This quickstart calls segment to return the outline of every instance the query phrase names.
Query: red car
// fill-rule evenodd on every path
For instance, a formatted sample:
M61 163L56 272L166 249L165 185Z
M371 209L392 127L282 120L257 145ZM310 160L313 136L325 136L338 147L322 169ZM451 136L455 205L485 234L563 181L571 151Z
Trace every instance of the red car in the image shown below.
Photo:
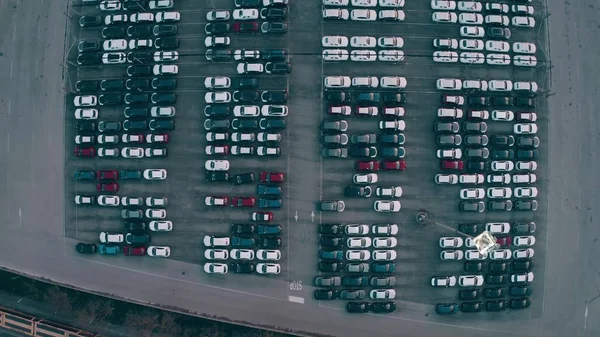
M406 160L402 160L394 161L385 160L381 162L384 170L397 170L402 171L406 169Z
M98 180L115 180L119 179L119 172L115 170L100 170L96 172L96 176Z
M510 246L512 243L512 238L510 237L498 237L497 239L497 243L502 246Z
M461 160L442 160L440 164L440 168L443 170L463 170L464 168L464 162Z
M254 197L233 197L230 205L233 207L255 207L256 203L256 198Z
M115 182L110 182L112 183L98 183L96 187L97 192L110 192L117 193L119 190L119 184Z
M77 157L94 157L95 155L95 149L93 148L82 148L76 147L74 151L74 155Z
M271 212L253 212L251 215L251 220L259 222L269 222L273 220L273 213Z
M356 161L355 165L355 169L358 171L368 171L370 172L379 171L380 167L380 163L377 161Z
M233 29L235 32L242 33L249 32L253 33L258 31L259 26L258 22L235 22L233 25Z
M260 176L260 180L261 182L272 183L280 183L284 182L285 178L285 177L284 173L272 172L261 172Z
M123 250L124 255L142 256L146 255L146 248L144 247L137 247L129 246L125 246L124 245Z

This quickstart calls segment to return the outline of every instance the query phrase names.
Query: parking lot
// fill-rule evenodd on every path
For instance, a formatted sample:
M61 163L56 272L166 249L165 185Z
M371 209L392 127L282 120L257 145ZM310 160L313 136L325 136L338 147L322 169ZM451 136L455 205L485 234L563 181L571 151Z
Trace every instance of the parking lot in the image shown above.
M537 173L540 206L538 212L487 212L476 214L458 212L460 185L442 186L434 184L434 176L440 172L435 133L432 129L443 92L436 90L436 79L443 78L525 81L536 81L543 93L547 84L546 69L436 63L432 62L433 38L459 38L459 24L435 24L431 22L432 11L429 3L408 2L404 8L405 22L380 22L324 21L318 14L324 8L318 3L290 5L288 33L283 35L230 33L231 45L226 49L282 49L287 50L293 71L289 76L268 74L240 75L236 73L237 61L210 62L205 59L206 15L210 10L233 10L232 1L215 1L205 4L176 0L175 10L181 14L176 37L180 43L177 75L175 128L169 132L168 157L135 159L73 158L75 131L74 106L67 107L65 133L67 155L65 168L66 200L73 201L76 195L98 195L95 182L73 181L73 172L78 169L105 170L130 170L165 169L168 173L167 181L121 180L118 196L168 197L167 220L173 222L173 232L153 234L151 244L171 247L171 258L200 265L206 262L202 240L205 235L228 235L231 223L248 223L252 209L208 207L205 203L206 196L256 196L257 183L236 186L226 183L207 183L204 162L209 159L227 159L230 163L229 175L253 172L258 180L260 171L281 172L286 175L282 196L283 208L274 211L273 223L282 225L281 286L296 290L311 284L317 273L318 223L356 224L395 223L399 226L396 266L396 298L400 306L407 302L432 304L457 301L457 289L430 289L430 276L461 275L462 262L440 261L439 236L451 236L459 223L514 222L535 221L537 225L535 253L535 290L530 311L533 317L541 312L543 287L544 274L546 194L547 131L546 102L542 94L538 95L538 135L541 141ZM324 100L323 80L325 76L401 76L407 79L405 112L406 171L379 171L379 182L370 187L402 186L402 210L397 213L378 213L373 211L375 196L365 199L344 197L344 187L353 183L354 161L321 158L320 125L323 120L338 119L327 115L328 104ZM205 155L206 137L204 109L205 78L225 75L233 80L243 77L257 77L261 83L256 90L287 90L289 112L286 129L281 130L281 155L276 158L252 156L213 157ZM320 40L325 35L360 36L399 36L403 38L405 60L401 62L322 62ZM124 233L121 207L66 206L66 236L86 242L97 242L99 233L104 231ZM126 70L130 64L77 66L77 40L67 57L71 62L69 73L73 94L76 81L83 80L127 79ZM514 29L514 40L536 42L538 62L541 66L545 59L544 33L540 33L543 8L535 7L536 29ZM380 133L378 127L379 117L348 116L348 136L359 133ZM78 31L78 40L101 40L102 26L79 29L77 16L72 18L72 29ZM99 120L124 122L123 110L125 105L99 107ZM347 209L340 213L319 212L318 200L344 200ZM510 133L510 124L489 121L489 134ZM426 226L418 226L414 220L420 209L426 209L432 221ZM100 11L94 6L74 7L82 15L100 15ZM228 280L230 287L241 287L243 282ZM345 302L335 301L323 305L341 307ZM291 22L303 22L297 27Z

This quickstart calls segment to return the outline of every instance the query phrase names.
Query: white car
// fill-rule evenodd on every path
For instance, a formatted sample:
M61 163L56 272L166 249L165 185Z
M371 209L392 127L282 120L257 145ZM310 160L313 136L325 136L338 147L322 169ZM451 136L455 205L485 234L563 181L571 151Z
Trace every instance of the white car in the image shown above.
M535 174L531 173L522 173L520 174L516 174L512 176L512 182L515 184L531 184L536 182L537 181L537 177Z
M533 17L529 16L515 16L513 17L512 18L511 23L513 27L534 28L535 26L535 20Z
M492 161L491 166L491 170L494 171L503 172L512 171L514 168L514 163L511 161Z
M496 249L492 251L491 251L489 255L490 259L493 260L509 260L512 256L512 252L508 249Z
M375 10L369 9L355 9L351 11L350 16L351 20L356 21L375 21L377 18L377 14Z
M454 174L436 174L435 178L434 176L434 181L438 184L448 184L452 185L457 184L459 180L458 175Z
M467 200L472 200L474 199L479 200L485 198L485 193L484 189L480 188L468 188L466 189L461 189L459 195L460 195L460 199Z
M232 14L234 20L255 20L259 18L259 13L258 9L252 8L243 8L241 9L235 9Z
M454 63L458 62L459 58L459 54L453 51L435 51L433 54L433 60L434 62L447 63Z
M464 114L462 109L452 108L438 108L437 112L437 116L440 118L449 118L458 119L462 118Z
M264 68L263 64L257 63L239 63L237 66L236 70L238 74L253 74L262 73L264 72Z
M533 282L534 278L534 274L532 272L528 272L526 273L522 273L512 274L511 277L511 283L529 283Z
M386 299L390 300L395 299L396 295L396 291L393 289L376 289L370 291L369 295L371 299Z
M75 138L75 143L78 144L93 144L94 142L95 137L94 136L86 135L76 135Z
M462 24L475 25L479 25L483 24L484 19L483 15L482 15L478 13L460 13L458 17L459 23Z
M268 263L259 263L257 264L256 265L256 272L259 274L270 274L275 275L280 273L281 272L281 268L280 264Z
M345 254L345 256L346 260L351 261L368 261L371 257L371 253L367 250L347 250Z
M461 39L459 42L459 48L462 50L479 51L484 49L484 44L483 40L475 39Z
M371 247L372 241L372 239L368 237L360 237L356 238L350 237L352 238L348 238L346 242L346 246L349 248L367 248Z
M464 258L464 254L462 251L458 250L443 250L440 254L440 259L443 260L461 260Z
M147 250L147 255L153 257L169 257L170 255L170 247L164 246L148 246L146 252Z
M150 13L135 13L130 16L129 21L133 23L150 23L154 21L154 14ZM161 22L159 21L158 20L158 12L157 17L157 22Z
M103 206L110 206L115 207L120 205L120 201L119 197L115 196L105 195L101 195L97 197L97 201L98 205Z
M108 51L116 51L123 50L127 49L127 41L124 39L110 39L112 40L107 40L103 42L103 50Z
M519 82L514 82L513 89L515 91L524 91L528 92L535 93L538 91L538 86L536 82L532 81L517 81Z
M144 157L144 150L143 148L135 147L125 147L121 149L121 156L124 158L131 158L135 159Z
M203 268L206 273L211 274L225 274L228 272L228 268L227 264L219 263L205 263Z
M260 132L256 137L257 140L262 143L267 142L275 142L277 143L281 141L281 134L277 133Z
M256 256L258 260L265 261L269 260L274 261L280 260L281 258L281 254L280 250L270 250L260 249L256 251Z
M401 48L404 46L404 42L403 38L399 37L396 37L391 36L387 37L380 37L377 39L377 43L378 47L383 48Z
M209 160L205 161L205 169L208 171L228 171L230 167L230 164L228 160Z
M475 248L476 246L473 239L474 238L468 237L465 240L465 247L468 248Z
M105 11L116 11L121 10L121 3L118 1L102 1L99 5L100 10Z
M499 15L493 14L495 15L487 15L485 18L485 23L489 25L503 26L507 26L510 24L510 20L507 16L503 15Z
M260 115L260 109L258 106L252 105L245 105L243 106L235 106L233 110L233 112L234 116L239 117L256 117Z
M350 15L349 11L346 9L330 9L332 8L323 10L322 15L323 19L331 19L344 20L348 20L348 19Z
M377 5L377 0L351 0L351 5L354 7L376 7Z
M456 3L455 1L441 0L431 0L431 9L436 10L452 10L456 9Z
M508 80L491 80L487 83L489 84L489 90L491 91L495 91L508 92L513 90L513 85L512 81Z
M357 116L377 116L379 111L378 107L374 106L368 106L364 107L357 107L355 112Z
M511 8L512 13L516 14L533 15L534 13L534 7L529 5L512 5Z
M513 250L513 258L518 259L529 259L533 257L534 255L534 250L531 248L526 248L528 249L523 249Z
M379 85L379 81L377 77L371 76L367 76L363 77L353 77L351 81L353 87L372 88L377 88Z
M433 44L434 48L441 49L445 49L454 50L458 49L458 40L456 39L450 39L446 38L440 39L437 38L433 40Z
M371 226L371 231L373 235L384 235L388 236L395 235L398 233L398 226L395 224L375 224Z
M520 135L523 134L527 135L528 134L536 134L538 130L537 124L533 123L518 123L513 126L513 132Z
M233 155L252 155L254 152L254 147L250 146L241 146L235 145L231 147L231 149L230 153Z
M483 53L467 52L463 52L461 53L460 54L460 62L466 64L483 64L485 61L485 57Z
M96 106L97 104L97 97L93 95L85 95L83 96L75 96L73 102L75 107L87 107Z
M493 234L507 234L510 232L511 228L510 223L506 222L500 222L498 223L486 223L485 228L486 231L488 231Z
M482 254L477 250L466 250L465 253L465 259L470 261L475 260L484 260L487 258L487 254Z
M224 249L206 249L204 252L204 257L208 260L226 260L229 258L229 254L228 250Z
M457 14L452 12L434 12L432 15L432 20L433 22L442 23L455 23L457 22L458 18Z
M390 62L400 62L404 60L404 52L401 50L380 50L377 55L378 55L378 59L379 61Z
M148 7L151 9L168 9L173 8L174 4L173 0L152 0L148 2Z
M222 47L229 46L232 40L228 37L220 36L209 36L205 38L204 43L205 47ZM234 59L238 60L238 57Z
M537 49L534 43L524 42L513 42L512 46L512 50L514 53L525 54L535 54Z
M535 187L518 187L514 189L514 196L517 198L533 198L537 197L538 193L538 189Z
M151 219L162 219L166 218L167 213L166 210L162 209L146 209L145 213L145 217Z
M488 89L488 83L487 81L478 79L479 80L464 80L463 83L463 89L472 90L487 91Z
M456 277L454 276L439 276L435 277L432 277L430 283L432 287L452 287L456 285Z
M253 133L249 133L235 132L231 134L231 140L236 143L245 142L253 142L256 138L255 134Z
M483 7L484 6L480 3L482 2L466 1L459 1L457 5L457 9L460 11L467 12L481 12Z
M491 184L510 184L511 180L510 174L506 173L507 174L489 174L487 177L487 182Z
M213 236L205 235L203 239L203 242L204 246L209 247L226 247L230 245L230 238L225 236Z
M279 156L280 154L280 148L278 147L272 147L262 146L258 146L256 150L256 154L259 156Z
M143 177L147 180L165 180L167 177L167 170L163 169L147 169L143 171Z
M206 20L209 21L225 21L230 19L230 12L226 10L212 10L214 11L209 11L206 15Z
M228 154L228 150L227 146L215 145L207 145L205 148L205 154L208 155L226 155Z
M112 52L108 53L104 53L102 56L102 63L105 64L122 64L126 62L126 57L125 53L121 52Z
M178 52L176 51L158 51L154 53L153 58L155 62L173 62L178 60L179 56Z
M140 197L122 197L121 200L121 204L124 206L130 207L133 206L143 206L143 199Z
M231 85L231 79L228 77L216 76L218 77L207 77L204 82L204 84L205 88L210 89L218 89L229 88Z
M347 37L343 36L324 36L321 41L322 41L322 46L325 47L347 47L349 43L349 39Z
M405 17L405 14L403 10L392 9L390 10L379 10L378 16L379 20L392 21L404 21Z
M236 49L234 53L234 59L237 60L259 60L261 55L259 50L245 49Z
M119 157L119 150L116 148L98 148L97 153L98 156L101 157L115 158Z
M480 286L483 285L484 279L482 275L466 275L464 276L459 276L458 282L459 286L466 287Z
M400 201L387 201L377 200L379 201L375 201L373 206L375 211L380 212L399 212L401 208L401 204Z
M343 49L326 49L322 51L322 57L324 61L347 61L349 58L349 53L347 50Z
M395 117L404 117L405 115L405 109L402 107L385 107L382 112L383 117L384 116Z
M379 6L382 7L390 7L399 8L404 7L405 3L405 0L379 0Z
M350 45L351 47L355 47L374 48L375 47L377 43L377 39L375 37L367 36L352 36L350 40Z
M158 220L154 220L149 222L149 229L152 231L160 232L164 232L171 231L173 227L173 225L172 221Z
M455 149L438 149L436 152L437 158L442 159L461 159L462 157L462 150L458 148L453 148Z
M156 14L156 21L157 23L166 22L176 22L180 20L180 13L178 12L160 12Z
M247 249L232 249L230 252L230 257L234 260L253 260L255 256L255 254L253 250Z
M348 6L349 4L349 0L323 0L323 5L328 6Z
M223 141L227 141L229 138L229 134L225 133L217 132L207 132L205 137L208 142L214 142Z
M393 248L397 246L397 239L393 237L389 237L381 238L383 237L378 237L373 239L372 243L374 248Z
M154 65L153 70L153 74L156 75L173 75L178 74L178 66L176 65Z
M151 158L154 157L166 157L167 155L167 149L165 148L146 148L145 151L145 157Z
M436 81L436 88L439 90L461 90L463 86L463 82L459 79L445 78L441 78Z
M128 21L128 16L125 14L111 14L113 15L109 15L105 16L104 21L105 25L110 25L114 24L127 23Z
M74 114L76 119L85 119L83 120L97 119L98 117L98 110L96 109L76 109Z
M129 41L129 49L143 49L152 48L153 46L153 41L149 39L138 39L136 40L134 39Z
M506 54L491 53L486 55L486 63L490 65L510 65L511 61L510 55Z
M383 120L379 122L379 129L382 130L404 131L406 125L405 121L395 119L397 120Z
M486 51L491 52L495 52L506 53L510 51L510 45L508 42L502 41L489 40L485 42L485 47Z
M462 26L460 29L460 36L465 37L484 37L485 33L485 31L483 27L468 26Z
M377 60L377 52L373 50L352 50L350 54L350 58L352 61L361 62L373 62Z
M206 93L204 98L206 103L213 103L218 104L227 103L231 102L231 93L229 92L210 92Z
M368 225L364 224L349 224L351 225L346 225L344 230L346 234L351 235L365 235L369 234L369 229Z
M537 170L537 163L534 161L518 161L515 166L517 170L533 171Z
M506 110L492 110L491 117L492 121L513 121L515 116L513 112L514 111Z
M537 59L535 56L531 55L515 55L513 58L513 63L515 66L530 67L535 67L537 64Z
M123 143L143 143L144 141L143 135L133 134L123 134L121 139Z
M463 246L463 239L460 237L440 237L439 242L439 246L442 248L459 248Z
M406 88L407 84L407 81L405 77L395 76L385 76L380 78L380 84L382 88L390 88L401 89Z
M374 250L372 256L374 261L392 261L396 259L397 257L397 253L393 250Z
M398 186L392 186L388 187L377 187L376 192L377 197L381 197L398 198L402 196L403 192L402 188Z
M99 239L101 243L122 243L124 240L124 235L119 233L103 232L102 231L99 235Z
M176 111L175 107L171 107L167 106L163 107L155 107L157 106L150 108L150 115L153 117L157 117L166 118L175 116L176 112Z
M353 182L356 184L367 184L376 183L378 180L378 175L375 173L369 173L365 174L354 174L353 178Z
M324 84L326 88L349 88L351 85L351 78L347 76L326 76L324 80Z
M512 190L508 187L492 187L487 189L487 197L491 199L509 199L512 195Z
M499 3L486 3L485 7L486 11L491 12L502 13L506 14L509 10L509 6L507 4Z

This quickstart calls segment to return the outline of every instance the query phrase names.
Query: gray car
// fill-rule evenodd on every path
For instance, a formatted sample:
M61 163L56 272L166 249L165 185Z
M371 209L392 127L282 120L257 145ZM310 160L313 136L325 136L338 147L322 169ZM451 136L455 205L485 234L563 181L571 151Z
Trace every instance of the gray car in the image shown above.
M341 277L316 277L314 281L315 286L320 287L333 287L340 286L341 284Z
M338 200L340 201L321 201L319 205L320 210L322 211L339 212L343 212L345 208L345 204L344 201Z
M121 217L124 219L142 219L144 214L142 210L131 210L125 209L121 211Z

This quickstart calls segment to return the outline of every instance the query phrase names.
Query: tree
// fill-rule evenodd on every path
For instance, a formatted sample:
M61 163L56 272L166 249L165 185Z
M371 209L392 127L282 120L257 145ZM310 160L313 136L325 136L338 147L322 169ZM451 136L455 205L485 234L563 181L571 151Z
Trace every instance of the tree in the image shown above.
M85 303L83 307L75 313L77 319L81 322L87 324L103 324L113 314L114 308L112 301L105 299L93 298Z
M140 310L130 310L126 313L125 317L124 324L139 330L142 336L149 336L159 327L160 323L159 321L160 315L158 311L149 309L144 309Z
M27 297L37 301L42 300L44 299L45 295L42 287L40 287L40 283L32 280L30 279L25 279L22 284L23 290L23 295Z
M67 292L57 286L52 286L48 291L44 297L44 301L48 303L55 311L54 314L60 313L72 313L72 302Z
M199 337L223 337L226 335L225 332L223 325L215 323L208 323L204 325L203 325L200 332Z
M182 331L181 326L177 322L177 316L170 312L164 311L161 315L158 328L163 332L168 333L174 336L180 335Z
M198 332L195 328L187 327L183 329L181 333L181 337L195 337L199 336Z

